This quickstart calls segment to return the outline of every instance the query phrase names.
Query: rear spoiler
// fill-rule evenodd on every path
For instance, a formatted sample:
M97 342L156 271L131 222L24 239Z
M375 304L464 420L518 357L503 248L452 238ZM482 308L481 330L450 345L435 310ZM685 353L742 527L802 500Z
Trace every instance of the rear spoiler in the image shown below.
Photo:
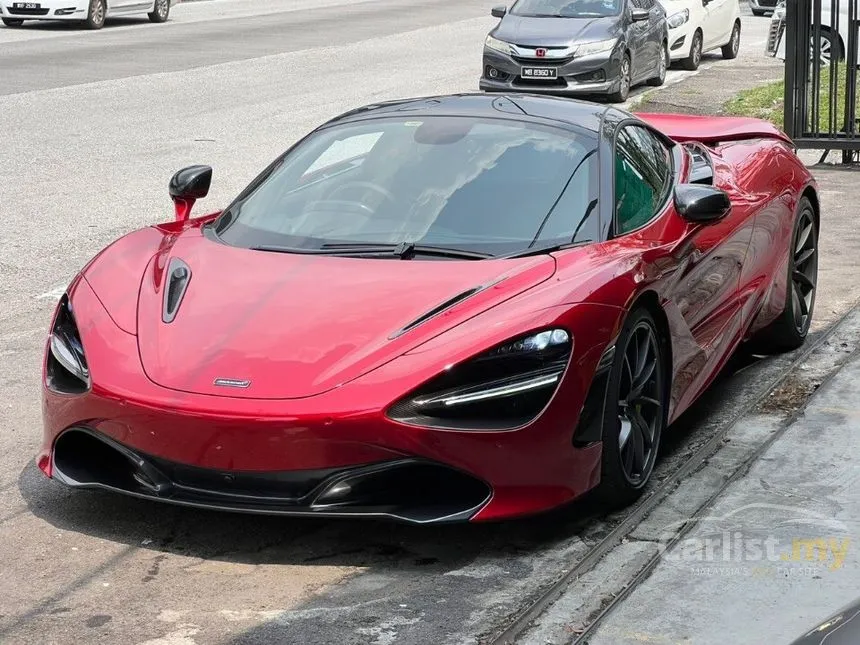
M684 114L646 113L637 113L636 116L670 138L678 142L696 141L712 145L724 142L765 138L778 139L793 147L793 142L787 135L768 121L746 117L689 115Z

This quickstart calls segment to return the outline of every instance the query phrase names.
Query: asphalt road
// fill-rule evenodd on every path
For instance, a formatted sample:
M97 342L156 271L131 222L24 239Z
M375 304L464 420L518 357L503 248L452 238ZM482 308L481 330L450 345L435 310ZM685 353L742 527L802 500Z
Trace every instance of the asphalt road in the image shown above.
M171 21L163 26L129 18L92 33L61 24L0 31L0 385L0 642L7 643L97 642L149 645L187 645L228 642L365 643L459 643L490 628L582 554L613 519L578 520L594 511L584 507L537 521L496 526L418 529L373 523L295 521L194 512L98 494L73 494L39 476L32 462L40 436L38 393L42 346L53 303L77 270L98 250L122 233L173 216L166 188L172 171L195 162L214 165L212 196L198 204L198 212L225 204L267 163L307 129L350 107L382 99L476 89L483 36L492 25L489 0L217 0L176 6ZM715 400L705 402L660 467L668 469L708 433L702 418L715 419L743 402L750 372L728 379ZM745 57L760 55L768 22L745 16L742 57L730 65L709 57L706 64L741 72ZM687 75L671 71L670 83Z

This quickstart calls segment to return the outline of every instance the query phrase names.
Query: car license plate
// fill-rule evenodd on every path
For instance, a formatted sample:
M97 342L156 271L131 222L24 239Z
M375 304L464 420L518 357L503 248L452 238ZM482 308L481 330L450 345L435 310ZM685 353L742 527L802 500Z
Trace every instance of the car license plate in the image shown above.
M12 4L12 9L39 9L41 8L39 3L25 2L17 2Z
M557 68L541 67L523 67L521 74L522 78L537 79L553 79L557 78Z

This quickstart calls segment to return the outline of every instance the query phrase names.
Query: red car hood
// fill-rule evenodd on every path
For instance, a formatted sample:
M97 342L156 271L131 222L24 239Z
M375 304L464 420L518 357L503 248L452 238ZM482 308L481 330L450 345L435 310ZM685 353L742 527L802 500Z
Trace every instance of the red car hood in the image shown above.
M497 261L407 261L270 253L226 246L187 232L151 262L142 283L138 313L138 338L143 368L150 379L163 387L196 393L247 398L299 398L317 395L360 376L459 323L553 276L556 262L549 256ZM167 324L161 318L167 266L172 258L180 258L191 269L191 278L175 319ZM397 332L447 301L473 289L492 284L402 334ZM251 383L245 387L215 385L216 378Z

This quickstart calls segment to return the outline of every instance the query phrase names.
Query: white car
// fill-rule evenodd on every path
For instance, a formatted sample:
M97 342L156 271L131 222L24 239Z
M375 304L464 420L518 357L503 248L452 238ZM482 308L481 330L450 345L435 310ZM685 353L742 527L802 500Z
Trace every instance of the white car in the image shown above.
M846 36L849 32L848 8L848 2L840 2L838 21L834 19L831 9L831 4L827 2L821 2L819 54L821 62L825 65L829 65L831 59L835 53L837 60L844 60L847 48ZM772 18L766 48L766 53L771 56L782 60L786 60L785 15L786 11L784 2L780 2L775 9ZM814 55L812 49L813 42L810 42L810 58ZM857 63L860 67L860 49L858 49ZM855 11L860 11L860 7L855 7Z
M694 70L698 68L704 53L721 48L723 58L734 59L739 51L741 32L740 7L739 0L660 0L666 13L669 30L669 46L671 61L680 61L682 67L689 70Z
M88 0L0 0L0 17L6 27L18 27L28 20L59 20L83 22L90 29L101 29L107 17L126 16L137 14L147 14L150 20L157 23L165 22L168 18L172 2L167 0Z

